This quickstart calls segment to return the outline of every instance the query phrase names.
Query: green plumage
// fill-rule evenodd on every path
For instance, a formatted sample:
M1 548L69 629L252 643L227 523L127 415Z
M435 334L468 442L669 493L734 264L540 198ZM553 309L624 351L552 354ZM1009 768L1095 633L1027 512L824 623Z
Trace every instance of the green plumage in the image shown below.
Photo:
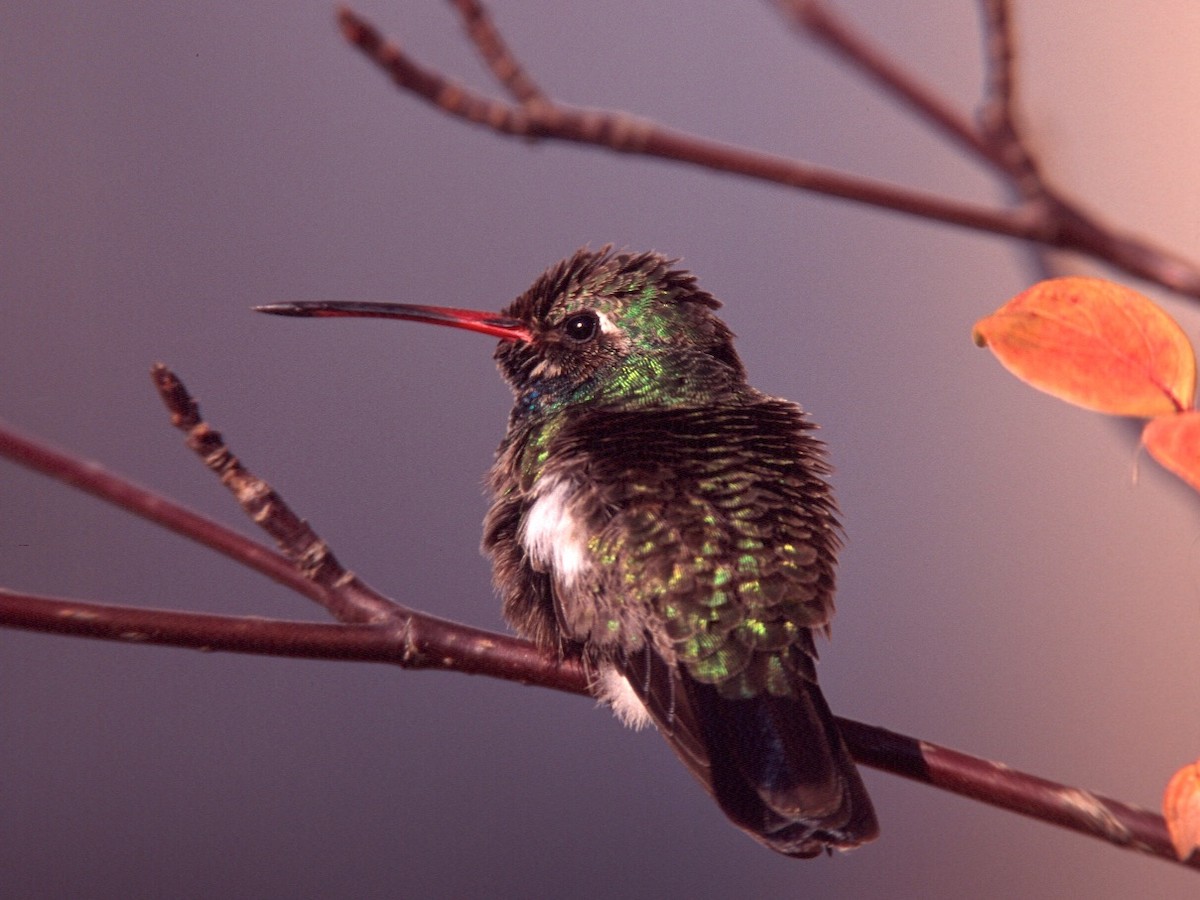
M661 654L676 659L695 679L716 685L723 696L735 698L790 692L781 672L796 669L812 680L812 629L826 627L833 611L833 553L838 545L837 525L817 446L796 406L763 397L740 405L625 410L592 407L575 414L560 412L535 470L518 461L540 423L519 421L503 447L491 481L499 496L490 516L484 543L500 564L527 560L519 539L508 547L539 479L575 482L572 508L585 524L591 566L586 580L541 606L529 606L522 575L501 582L509 617L520 630L550 641L564 636L595 651L637 651L649 635ZM577 623L566 635L557 632L560 618ZM556 604L576 611L556 612Z
M821 446L798 406L760 393L748 385L729 330L712 312L720 304L658 254L613 254L582 251L548 272L502 314L526 325L534 340L501 342L496 358L517 399L489 481L495 499L485 524L484 548L491 557L506 616L520 632L564 653L582 655L602 688L606 669L622 674L677 753L738 824L774 850L809 857L827 846L851 847L874 837L877 829L869 800L816 684L814 632L827 630L833 613L834 569L840 534ZM579 324L588 314L596 318L592 330Z

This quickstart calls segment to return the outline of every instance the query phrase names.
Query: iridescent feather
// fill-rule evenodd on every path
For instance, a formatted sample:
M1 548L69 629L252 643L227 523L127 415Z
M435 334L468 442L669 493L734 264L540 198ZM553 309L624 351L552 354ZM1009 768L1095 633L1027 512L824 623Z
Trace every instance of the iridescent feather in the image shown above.
M611 673L621 673L678 755L736 823L771 848L793 856L813 856L827 847L853 848L878 832L869 799L816 683L814 633L827 630L833 613L834 569L840 533L821 446L799 407L749 388L727 327L711 312L720 304L658 254L614 254L606 250L579 253L546 274L502 314L527 326L532 342L503 342L496 352L500 367L516 394L516 404L489 480L495 498L485 524L484 548L491 556L506 615L520 632L565 654L580 654L593 670L600 697L615 697ZM585 335L578 322L592 314L596 327Z

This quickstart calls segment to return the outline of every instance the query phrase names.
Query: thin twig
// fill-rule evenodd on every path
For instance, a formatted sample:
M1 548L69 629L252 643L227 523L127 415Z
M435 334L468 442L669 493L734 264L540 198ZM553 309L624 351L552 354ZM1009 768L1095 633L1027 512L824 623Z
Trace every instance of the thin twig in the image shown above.
M0 456L74 487L220 553L303 595L320 602L318 588L299 573L287 558L155 492L134 483L106 469L99 464L70 455L0 422Z
M329 610L336 619L345 623L394 621L397 616L411 615L410 611L372 590L342 566L323 540L297 515L267 483L250 473L224 443L222 435L201 419L199 408L182 383L165 365L158 363L151 369L154 382L171 415L172 424L187 435L186 443L219 478L251 519L272 537L300 575L319 590L306 593Z
M1010 4L1005 0L981 0L987 80L978 129L933 90L835 14L824 0L773 0L796 26L812 36L917 114L998 171L1042 236L1025 238L1045 248L1071 249L1192 298L1200 297L1200 271L1194 263L1133 235L1122 233L1102 221L1045 179L1032 149L1018 127L1015 53Z
M1040 204L1047 214L1077 221L1081 218L1071 205L1046 183L1034 154L1017 123L1017 95L1016 54L1010 4L1005 0L980 0L985 68L984 96L977 115L981 135L999 163L1008 174L1007 185L1013 197L1026 203ZM1061 265L1061 258L1043 246L1031 245L1034 268L1042 280L1070 273Z
M545 95L525 70L505 42L484 8L475 0L451 0L462 18L468 35L496 79L518 103L527 104L545 100Z
M1035 158L1018 127L1016 118L1017 98L1015 55L1010 6L1007 0L980 0L983 23L986 82L984 100L979 112L980 130L993 156L1009 175L1018 196L1028 200L1040 199L1050 192Z
M856 29L821 0L773 0L787 21L799 32L814 39L837 55L842 60L870 78L874 83L975 155L990 162L1002 171L1006 171L1000 157L993 158L993 148L979 133L968 118L955 109L931 88Z
M342 567L321 539L262 481L249 473L205 422L181 383L162 366L154 374L176 426L252 517L278 541L293 562L102 469L0 428L0 454L107 500L221 552L314 599L348 625L240 618L111 606L0 591L0 625L115 640L305 658L361 660L479 673L586 695L587 679L578 663L549 655L526 642L416 613L375 592ZM859 38L818 1L780 3L805 17L804 25L982 158L1003 169L1039 207L1013 211L992 211L705 140L616 112L585 110L550 102L524 71L477 0L454 0L471 37L496 79L519 105L488 99L419 66L349 10L339 13L345 34L405 88L452 114L507 134L560 139L687 162L1050 245L1079 249L1186 293L1200 296L1200 276L1193 265L1103 226L1046 186L1015 125L1012 37L1007 3L984 0L989 66L987 123L978 133L928 89ZM1161 818L1153 813L876 727L838 719L859 762L1178 863Z

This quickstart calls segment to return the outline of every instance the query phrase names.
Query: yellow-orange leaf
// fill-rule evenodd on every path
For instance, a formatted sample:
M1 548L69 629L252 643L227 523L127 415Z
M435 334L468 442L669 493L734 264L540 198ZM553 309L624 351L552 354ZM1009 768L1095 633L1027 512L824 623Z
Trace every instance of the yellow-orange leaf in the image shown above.
M1076 405L1109 414L1151 417L1188 410L1195 400L1196 362L1192 346L1177 323L1149 299L1132 290L1102 279L1071 277L1040 282L977 323L972 334L978 346L988 346L1004 366L1016 376L1039 389Z
M1175 773L1169 782L1164 793L1163 810L1169 834L1180 861L1186 861L1200 845L1200 766L1194 763L1184 766Z
M1142 434L1142 442L1154 458L1163 466L1184 480L1195 489L1200 491L1200 412L1191 411L1181 414L1156 418L1147 423Z

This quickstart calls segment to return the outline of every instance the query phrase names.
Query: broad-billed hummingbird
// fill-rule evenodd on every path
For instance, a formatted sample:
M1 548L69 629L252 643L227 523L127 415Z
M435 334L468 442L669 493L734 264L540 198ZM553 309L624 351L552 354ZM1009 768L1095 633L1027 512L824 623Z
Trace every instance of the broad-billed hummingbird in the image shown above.
M582 658L595 696L612 706L619 719L636 727L652 722L732 821L766 846L789 856L811 857L828 848L848 849L875 838L878 828L870 800L817 683L815 635L830 631L840 530L823 448L800 406L749 387L729 329L714 313L720 303L659 253L615 253L608 246L597 252L581 250L548 270L499 314L428 306L342 302L288 303L259 307L265 313L314 317L359 316L424 321L499 337L495 358L516 399L488 481L492 497L482 537L507 618L519 633L558 653Z

